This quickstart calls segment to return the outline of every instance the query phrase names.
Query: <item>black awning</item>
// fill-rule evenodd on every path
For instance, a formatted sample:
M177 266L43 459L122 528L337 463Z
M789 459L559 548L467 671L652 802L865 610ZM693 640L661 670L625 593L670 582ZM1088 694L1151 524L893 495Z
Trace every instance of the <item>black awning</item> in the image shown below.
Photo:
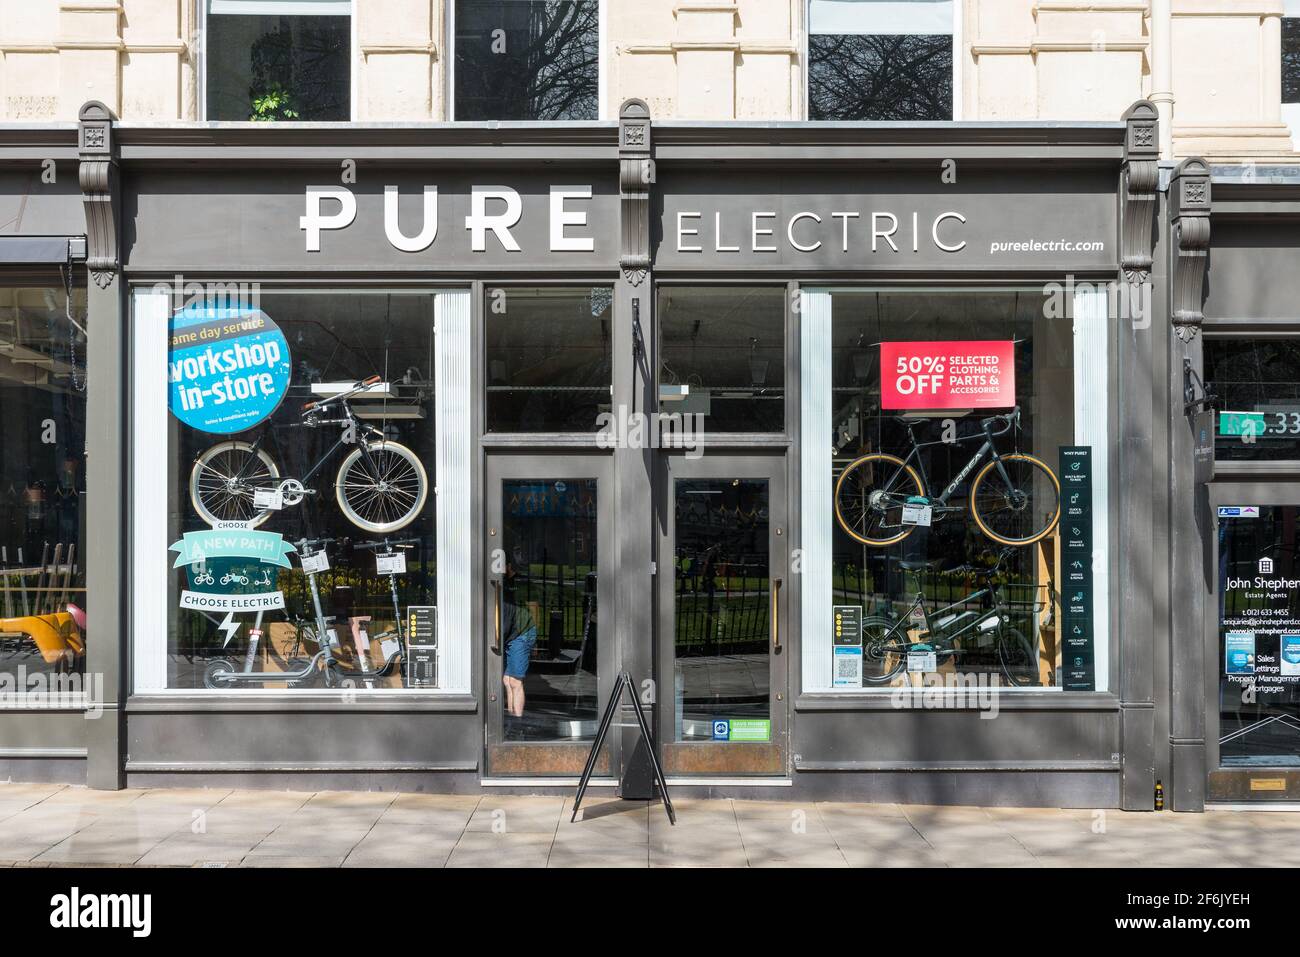
M85 237L53 236L0 236L0 265L52 265L85 260Z

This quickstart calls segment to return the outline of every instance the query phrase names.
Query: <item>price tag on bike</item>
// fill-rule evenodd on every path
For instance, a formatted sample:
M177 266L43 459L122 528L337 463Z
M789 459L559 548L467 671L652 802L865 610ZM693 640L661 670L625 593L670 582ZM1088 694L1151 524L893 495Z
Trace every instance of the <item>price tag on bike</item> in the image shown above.
M265 509L276 511L284 509L284 496L281 488L277 487L272 489L257 489L254 493L254 508L261 510Z
M937 670L937 659L936 652L931 651L909 651L907 657L907 670L911 673L929 673Z
M931 526L933 511L932 506L919 504L907 504L902 507L901 518L901 525L927 527Z
M405 553L399 551L394 553L382 553L376 554L377 574L382 575L398 575L405 574L407 570Z
M326 551L322 550L311 554L302 554L301 561L303 571L309 573L321 573L329 570L330 566L328 555Z

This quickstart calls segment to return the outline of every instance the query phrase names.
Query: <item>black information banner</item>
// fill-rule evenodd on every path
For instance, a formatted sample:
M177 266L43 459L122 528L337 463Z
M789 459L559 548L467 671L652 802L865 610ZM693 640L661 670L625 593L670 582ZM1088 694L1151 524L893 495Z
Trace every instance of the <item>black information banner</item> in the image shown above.
M1092 456L1090 446L1062 446L1059 455L1062 503L1060 524L1062 573L1060 577L1062 608L1062 687L1066 690L1095 690L1093 602L1092 598L1093 574Z
M407 648L406 687L411 688L432 688L437 686L437 606L408 606L407 615L408 628L407 635Z

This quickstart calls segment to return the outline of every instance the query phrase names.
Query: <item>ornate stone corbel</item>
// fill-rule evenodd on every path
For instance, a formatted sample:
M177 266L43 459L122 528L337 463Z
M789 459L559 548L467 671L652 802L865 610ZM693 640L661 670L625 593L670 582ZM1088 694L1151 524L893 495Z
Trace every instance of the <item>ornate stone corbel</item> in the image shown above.
M101 102L89 101L79 110L79 177L86 217L87 247L87 265L93 281L102 289L111 285L119 270L118 226L119 222L118 158L113 125L116 118L110 109Z
M1157 110L1151 102L1142 99L1128 109L1122 118L1126 125L1125 148L1121 194L1123 199L1121 243L1121 264L1126 280L1131 284L1143 283L1149 280L1153 260L1154 240L1153 227L1157 206L1159 144Z
M1199 331L1204 320L1202 308L1204 284L1207 272L1211 225L1211 192L1210 171L1204 160L1194 158L1183 161L1175 171L1170 184L1172 246L1175 258L1172 287L1172 324L1180 340L1191 341Z
M621 238L620 265L625 278L632 286L639 286L646 278L650 265L650 210L651 186L654 181L654 166L651 147L651 120L648 105L640 99L630 99L621 105L619 133Z

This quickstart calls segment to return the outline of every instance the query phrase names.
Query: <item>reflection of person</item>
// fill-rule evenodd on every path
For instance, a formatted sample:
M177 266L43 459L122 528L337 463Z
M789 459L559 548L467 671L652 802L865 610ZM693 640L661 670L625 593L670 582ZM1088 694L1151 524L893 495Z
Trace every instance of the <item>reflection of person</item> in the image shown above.
M505 660L503 678L506 695L506 714L516 717L522 717L525 703L525 695L523 682L528 670L537 635L536 626L527 605L518 601L515 582L517 573L512 564L507 564L504 579L504 597L501 626Z

